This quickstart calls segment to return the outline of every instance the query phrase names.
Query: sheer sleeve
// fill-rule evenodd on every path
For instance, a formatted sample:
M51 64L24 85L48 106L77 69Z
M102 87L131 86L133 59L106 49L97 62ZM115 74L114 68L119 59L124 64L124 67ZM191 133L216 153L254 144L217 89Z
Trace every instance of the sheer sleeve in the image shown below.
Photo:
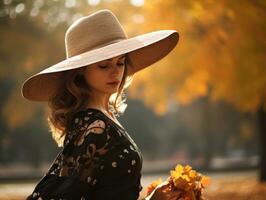
M106 121L101 116L85 114L74 119L73 131L69 134L78 134L74 141L72 142L70 147L68 151L63 155L61 163L60 176L64 176L75 177L82 181L86 182L92 186L96 184L97 180L98 172L100 167L99 164L100 157L108 152L108 146L110 137L108 133L108 126Z
M101 116L97 116L97 114L83 113L75 117L71 126L71 128L68 132L66 137L63 151L58 160L56 160L56 173L47 173L37 185L31 195L26 200L46 200L50 199L57 200L61 199L68 200L77 199L86 200L90 200L94 189L100 176L100 165L99 163L101 156L108 152L109 141L110 137L108 133L108 126L106 121Z

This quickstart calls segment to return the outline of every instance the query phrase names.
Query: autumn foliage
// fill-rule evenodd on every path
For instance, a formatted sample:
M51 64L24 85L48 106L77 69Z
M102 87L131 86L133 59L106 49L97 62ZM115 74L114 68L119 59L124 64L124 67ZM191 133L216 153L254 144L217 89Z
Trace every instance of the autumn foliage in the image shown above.
M170 175L168 179L169 184L165 191L166 192L176 191L180 191L180 193L178 193L177 200L202 200L204 199L202 193L203 189L207 187L209 185L210 181L209 177L204 176L192 169L192 167L188 165L184 166L180 165L177 165L174 170L170 170ZM151 183L147 188L147 196L151 194L152 192L162 181L163 180L159 179Z

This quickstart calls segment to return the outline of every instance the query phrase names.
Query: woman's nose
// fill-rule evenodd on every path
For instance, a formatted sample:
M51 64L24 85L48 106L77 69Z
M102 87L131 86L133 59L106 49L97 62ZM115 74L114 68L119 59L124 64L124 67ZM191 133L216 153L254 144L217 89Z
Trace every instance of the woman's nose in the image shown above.
M119 66L116 64L112 64L112 73L117 74L120 72Z

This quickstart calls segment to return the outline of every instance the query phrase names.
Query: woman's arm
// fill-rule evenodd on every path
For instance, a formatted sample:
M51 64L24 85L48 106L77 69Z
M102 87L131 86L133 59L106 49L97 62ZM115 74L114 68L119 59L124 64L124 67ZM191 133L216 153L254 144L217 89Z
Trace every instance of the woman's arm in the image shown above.
M65 148L67 148L58 161L57 167L53 173L46 174L46 176L38 183L33 192L26 200L37 200L38 198L59 200L60 199L80 199L90 193L97 181L93 170L95 167L94 163L97 161L99 155L106 153L108 151L107 146L108 139L106 129L106 124L103 119L93 116L87 116L87 115L75 119L73 132L69 134L76 134L71 136Z

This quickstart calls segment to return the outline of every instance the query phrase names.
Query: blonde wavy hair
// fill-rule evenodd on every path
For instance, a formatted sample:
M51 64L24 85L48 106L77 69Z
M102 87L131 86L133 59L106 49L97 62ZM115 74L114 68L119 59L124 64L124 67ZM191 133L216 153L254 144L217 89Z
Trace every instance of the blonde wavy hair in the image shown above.
M48 102L49 111L48 116L48 122L53 139L54 139L59 147L63 146L65 137L71 121L76 112L86 108L90 99L89 96L89 87L85 80L84 76L80 72L81 68L63 72L64 81L62 81L62 85L58 89L56 93ZM109 111L118 116L124 113L127 106L126 101L126 96L124 91L131 83L133 79L133 75L127 75L128 70L127 69L129 63L129 59L126 53L125 68L123 76L122 81L117 92L111 95L108 103Z

